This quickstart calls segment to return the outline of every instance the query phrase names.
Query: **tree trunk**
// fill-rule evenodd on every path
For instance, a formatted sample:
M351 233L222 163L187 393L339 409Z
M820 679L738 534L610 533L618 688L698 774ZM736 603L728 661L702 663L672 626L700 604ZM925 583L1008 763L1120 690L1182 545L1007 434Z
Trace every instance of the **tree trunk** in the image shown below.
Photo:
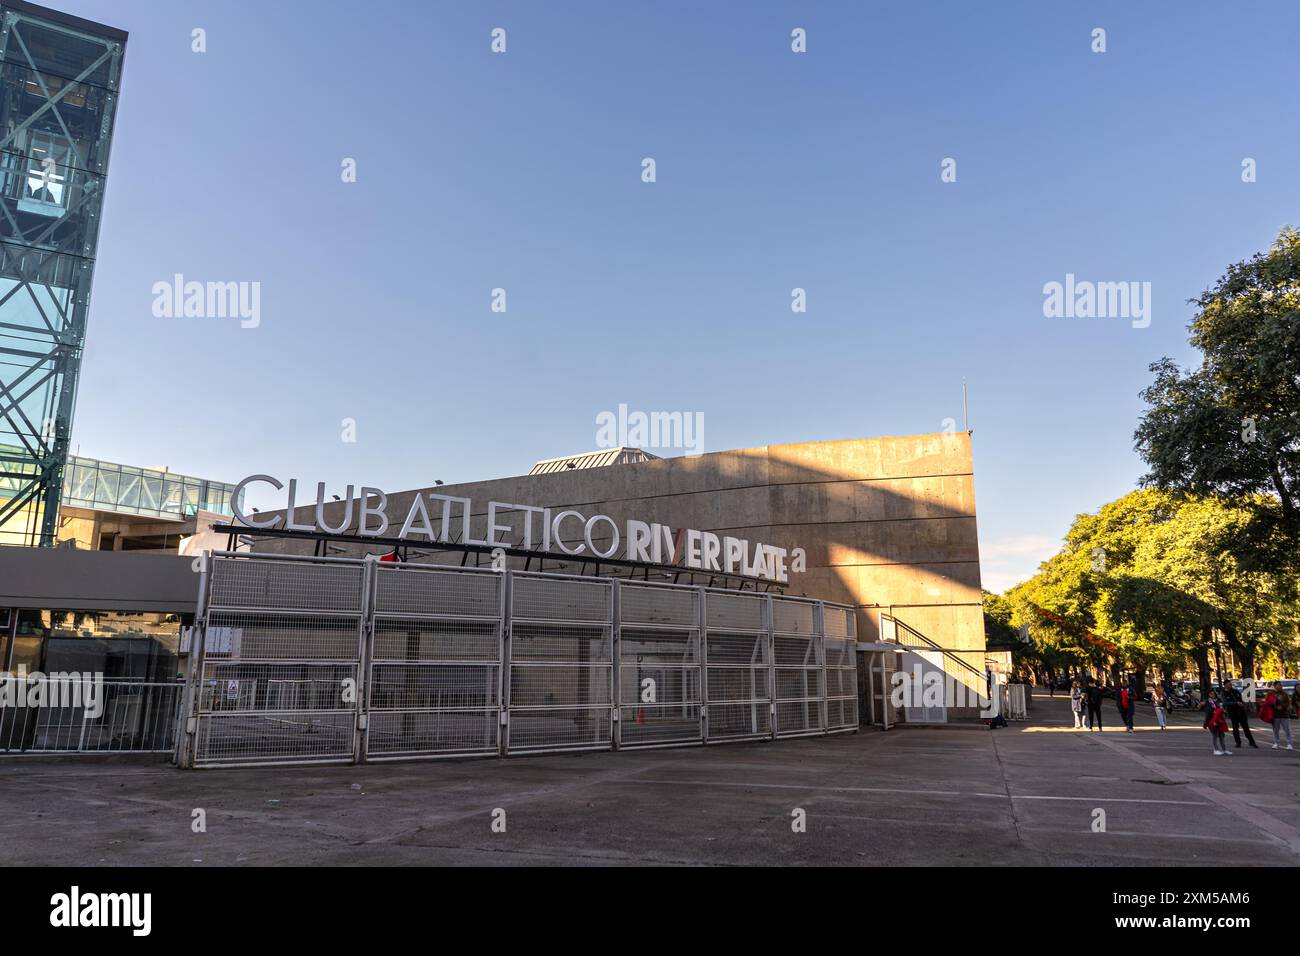
M1227 626L1222 628L1228 643L1238 660L1242 670L1241 677L1254 677L1254 664L1258 642L1243 640L1235 627Z
M1297 517L1296 505L1284 480L1277 460L1272 460L1270 464L1270 475L1275 489L1279 495L1283 517L1288 523L1294 522Z
M1210 630L1207 626L1204 631L1205 643L1194 650L1192 656L1196 661L1198 669L1198 677L1200 685L1201 699L1205 700L1208 696L1211 681L1208 650Z

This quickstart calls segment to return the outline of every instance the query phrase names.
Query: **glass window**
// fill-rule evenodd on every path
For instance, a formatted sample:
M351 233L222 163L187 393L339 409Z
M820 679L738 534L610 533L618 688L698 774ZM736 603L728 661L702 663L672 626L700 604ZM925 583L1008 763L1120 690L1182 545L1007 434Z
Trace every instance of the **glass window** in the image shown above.
M93 499L95 475L95 469L89 465L78 462L72 470L72 476L69 497L81 501L88 501Z
M159 511L162 498L162 482L160 478L146 475L141 480L141 495L140 508L154 513Z
M68 202L70 183L77 157L73 145L64 137L45 132L32 131L28 139L25 186L18 205L19 210L45 216L60 217L64 215Z
M125 509L136 510L139 506L141 477L139 473L128 473L124 469L121 479L121 484L119 488L119 506Z
M99 63L107 48L108 40L74 35L62 30L36 23L24 16L15 26L20 33L35 66L41 71L40 76L52 96L63 84L63 78L73 78L90 69L84 83L105 86L108 79L108 63ZM68 94L80 97L76 105L82 108L87 90L79 86ZM17 44L10 39L10 59L17 59L13 49ZM29 71L29 83L36 86L39 94L39 84L35 83L34 74Z
M26 662L29 671L77 671L102 674L106 680L170 681L177 676L181 616L175 614L42 610L19 611L18 640L15 645L14 667Z
M117 472L108 470L112 466L107 466L101 463L97 471L95 498L97 503L109 505L115 503L117 499L119 476Z
M181 483L170 479L163 479L163 500L161 510L170 514L179 514L181 510L181 496L182 490Z

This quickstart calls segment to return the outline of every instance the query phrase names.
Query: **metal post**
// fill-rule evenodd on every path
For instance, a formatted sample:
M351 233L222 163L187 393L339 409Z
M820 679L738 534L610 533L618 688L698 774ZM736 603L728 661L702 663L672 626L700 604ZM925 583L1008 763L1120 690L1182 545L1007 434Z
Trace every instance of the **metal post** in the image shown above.
M0 669L7 674L12 673L12 661L16 640L18 616L20 612L18 608L9 608L5 635L4 653L0 655Z
M611 655L612 661L611 750L618 751L621 746L621 706L622 690L621 667L621 594L619 581L615 578L611 583Z
M354 714L353 764L366 762L368 748L371 680L370 669L373 665L374 612L379 570L379 562L368 557L362 563L361 608L357 670L357 685L355 689Z
M700 683L701 698L700 707L700 730L702 743L707 744L709 739L708 716L708 706L709 698L708 687L707 634L707 590L703 587L698 587L698 607L697 612L700 672L701 676Z
M498 626L500 672L498 732L498 752L501 757L508 755L509 743L509 713L511 678L511 636L513 571L506 570L502 572L503 579L501 583L499 627Z
M769 592L765 597L764 603L766 647L766 654L768 661L768 671L769 721L769 738L775 740L777 735L777 674L775 660L773 597Z
M891 710L886 678L885 654L890 652L883 652L879 654L880 664L880 679L881 699L882 717L883 729L887 731L891 728Z
M820 660L821 680L820 710L821 726L823 733L829 733L828 692L828 671L826 661L825 632L824 620L825 610L824 602L818 601L815 608L814 627L814 639L817 643L817 653ZM856 652L852 658L855 669L856 667Z
M185 706L181 708L178 718L176 762L179 768L194 768L196 760L196 738L203 687L203 667L206 639L206 630L211 581L211 563L216 560L209 551L204 551L200 557L200 569L199 592L195 618L191 631L191 639L188 665L189 671L185 689L186 697Z

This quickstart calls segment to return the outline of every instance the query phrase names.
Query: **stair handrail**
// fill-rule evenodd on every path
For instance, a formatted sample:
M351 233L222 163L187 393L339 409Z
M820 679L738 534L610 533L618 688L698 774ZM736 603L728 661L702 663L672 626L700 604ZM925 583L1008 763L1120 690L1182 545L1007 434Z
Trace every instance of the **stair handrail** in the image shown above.
M983 681L988 676L966 661L935 642L910 625L891 614L882 612L881 617L882 621L889 620L899 629L919 639L924 645L943 654L945 658L950 659ZM896 639L895 643L905 646L902 641Z

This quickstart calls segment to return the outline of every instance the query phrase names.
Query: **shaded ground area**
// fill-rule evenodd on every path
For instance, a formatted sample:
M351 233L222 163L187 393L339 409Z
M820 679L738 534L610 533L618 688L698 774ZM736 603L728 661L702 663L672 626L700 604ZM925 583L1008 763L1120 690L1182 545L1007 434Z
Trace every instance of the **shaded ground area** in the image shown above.
M993 732L977 726L920 728L768 743L583 755L295 769L177 771L164 764L81 758L0 758L0 833L6 863L26 865L211 864L836 864L851 865L1008 864L1086 865L1246 863L1294 865L1300 862L1300 752L1271 751L1266 726L1257 728L1261 748L1216 758L1195 715L1178 716L1173 730L1157 732L1149 708L1138 712L1139 734L1073 732L1066 700L1036 699L1033 720ZM191 831L193 809L206 810L206 833ZM807 832L792 832L793 809L806 811ZM492 832L493 810L505 810L506 833ZM1106 832L1093 832L1096 809L1104 810Z

